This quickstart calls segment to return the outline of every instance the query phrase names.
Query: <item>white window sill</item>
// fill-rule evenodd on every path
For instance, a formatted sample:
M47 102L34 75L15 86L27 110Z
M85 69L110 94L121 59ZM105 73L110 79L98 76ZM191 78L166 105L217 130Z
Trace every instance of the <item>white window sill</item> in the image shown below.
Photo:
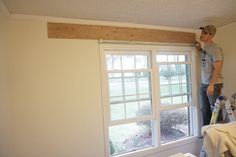
M156 153L170 149L174 149L174 148L182 146L187 144L196 142L198 139L198 137L197 136L194 136L187 138L176 141L170 143L164 144L161 146L149 148L135 151L135 152L126 153L126 154L114 156L117 157L142 157L150 155Z

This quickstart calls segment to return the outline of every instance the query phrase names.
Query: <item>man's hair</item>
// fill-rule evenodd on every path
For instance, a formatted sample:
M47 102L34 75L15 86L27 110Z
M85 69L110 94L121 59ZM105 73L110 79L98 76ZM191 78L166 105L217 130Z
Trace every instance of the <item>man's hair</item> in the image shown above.
M213 25L207 25L203 27L198 28L200 29L206 33L208 33L214 36L216 33L216 27Z

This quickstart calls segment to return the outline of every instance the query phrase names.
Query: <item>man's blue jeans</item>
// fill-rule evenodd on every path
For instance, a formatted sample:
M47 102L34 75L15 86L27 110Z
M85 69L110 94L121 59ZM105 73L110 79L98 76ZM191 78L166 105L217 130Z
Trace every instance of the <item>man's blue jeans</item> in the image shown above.
M217 98L221 93L222 87L223 89L223 84L215 84L214 88L214 92L213 95L209 96L207 94L207 89L209 85L207 84L201 84L200 94L201 100L201 109L203 121L203 125L209 125L210 123L211 118L212 114L212 109L213 109ZM222 114L219 114L218 120L222 120Z

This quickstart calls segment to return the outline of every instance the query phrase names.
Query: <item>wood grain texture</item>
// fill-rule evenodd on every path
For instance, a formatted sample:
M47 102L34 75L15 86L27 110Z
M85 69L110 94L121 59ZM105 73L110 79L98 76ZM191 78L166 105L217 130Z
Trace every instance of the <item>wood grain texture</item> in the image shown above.
M91 25L76 24L60 23L48 22L47 27L48 25L48 38L52 38L75 39L93 39L100 40L98 39L107 40L118 40L127 41L150 42L156 42L179 43L187 43L191 44L195 42L196 38L196 37L195 33L184 32L170 31L163 30L149 29L140 28L120 27L107 26Z

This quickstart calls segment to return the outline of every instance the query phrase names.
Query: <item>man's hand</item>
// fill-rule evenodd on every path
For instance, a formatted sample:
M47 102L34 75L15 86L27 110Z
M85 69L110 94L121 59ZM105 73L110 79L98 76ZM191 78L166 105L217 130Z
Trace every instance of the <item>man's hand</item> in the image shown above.
M209 96L213 95L214 91L214 85L209 85L207 89L207 95Z
M198 51L202 51L201 44L200 42L196 41L195 42L195 46Z

